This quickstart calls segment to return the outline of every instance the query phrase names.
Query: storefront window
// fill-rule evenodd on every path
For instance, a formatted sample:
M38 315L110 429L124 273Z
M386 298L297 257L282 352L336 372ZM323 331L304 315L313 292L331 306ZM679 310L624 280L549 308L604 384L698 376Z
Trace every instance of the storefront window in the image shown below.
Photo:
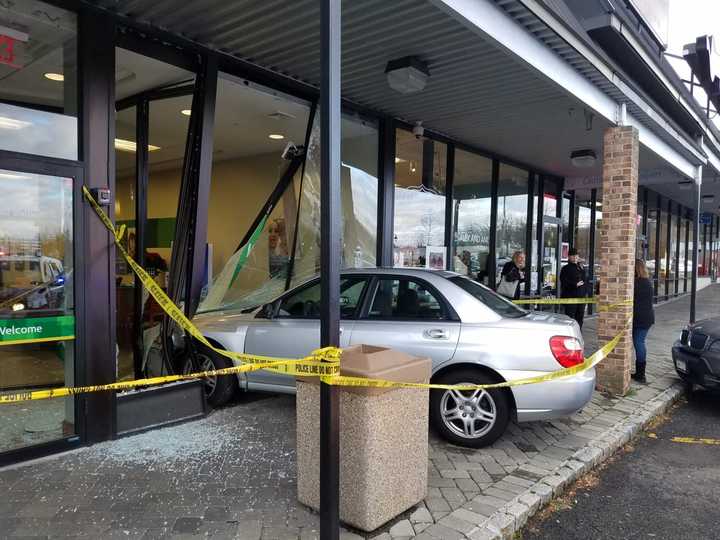
M442 269L446 267L447 250L445 244L445 196L447 153L447 145L428 139L416 139L410 132L400 129L396 133L394 243L394 266L403 267L421 267Z
M77 93L77 35L75 14L36 0L19 0L0 7L0 127L0 149L59 158L78 159Z
M144 226L144 267L162 289L167 289L175 231L182 174L191 109L194 75L190 72L172 65L117 47L115 53L116 99L135 104L118 110L115 117L115 226L126 226L126 231L122 241L131 255L137 257L138 217ZM128 379L140 374L146 353L158 335L164 312L144 287L138 297L136 289L138 285L134 274L120 255L116 252L116 326L118 350L117 379ZM143 117L139 122L148 122L146 212L142 217L135 214L140 180L137 176L138 148L138 109L147 111L147 118ZM172 97L162 98L162 90L175 87ZM154 90L157 97L148 101L143 93ZM179 88L183 89L183 95L175 95ZM127 72L142 75L129 77ZM141 308L136 305L139 299Z
M455 156L453 218L454 229L453 234L454 243L452 267L456 272L475 278L487 284L490 227L491 217L492 160L461 150L456 150Z
M574 247L578 252L578 258L585 265L589 264L590 256L590 236L591 212L590 203L587 201L576 201L574 223Z
M688 228L688 221L682 217L679 224L680 228L679 257L678 266L679 292L681 293L685 291L685 281L687 274L687 270L686 251L687 247L686 236Z
M525 251L527 219L528 191L528 171L501 163L499 167L496 255L496 278L500 277L502 268L506 262L510 261L515 251ZM537 288L537 270L531 275L532 291Z

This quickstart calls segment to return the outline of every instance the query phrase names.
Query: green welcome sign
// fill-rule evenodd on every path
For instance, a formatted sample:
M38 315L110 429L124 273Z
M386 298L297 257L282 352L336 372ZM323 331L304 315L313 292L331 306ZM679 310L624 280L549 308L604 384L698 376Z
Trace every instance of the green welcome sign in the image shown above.
M0 319L0 345L4 345L69 340L74 339L75 327L75 316L57 316L49 317L14 319Z

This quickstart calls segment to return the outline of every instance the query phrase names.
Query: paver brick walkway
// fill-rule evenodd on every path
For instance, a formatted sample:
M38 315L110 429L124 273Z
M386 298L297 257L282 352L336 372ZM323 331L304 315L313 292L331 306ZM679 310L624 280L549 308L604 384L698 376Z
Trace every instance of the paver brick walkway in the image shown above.
M318 537L318 516L298 503L296 497L294 397L251 395L241 398L238 403L198 421L109 442L34 463L0 470L0 538L106 538L141 539L160 538L309 539ZM677 391L677 381L670 360L669 347L690 313L688 297L657 307L657 323L649 336L649 386L636 387L623 399L610 399L597 392L583 412L559 421L512 424L507 434L489 449L472 450L451 446L431 434L428 497L423 503L369 537L392 538L492 538L510 534L576 474L609 454L618 437L628 439L629 427L645 421ZM712 286L699 292L698 318L717 315L720 286ZM589 319L585 329L588 352L595 349L594 320ZM344 531L343 538L359 538L352 532Z

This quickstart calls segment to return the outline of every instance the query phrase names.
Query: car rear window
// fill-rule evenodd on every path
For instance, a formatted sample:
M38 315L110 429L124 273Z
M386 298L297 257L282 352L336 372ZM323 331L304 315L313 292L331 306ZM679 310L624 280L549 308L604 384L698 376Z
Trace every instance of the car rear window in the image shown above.
M453 283L458 286L499 315L509 318L518 318L526 315L529 312L496 293L490 289L464 276L454 276L448 279Z

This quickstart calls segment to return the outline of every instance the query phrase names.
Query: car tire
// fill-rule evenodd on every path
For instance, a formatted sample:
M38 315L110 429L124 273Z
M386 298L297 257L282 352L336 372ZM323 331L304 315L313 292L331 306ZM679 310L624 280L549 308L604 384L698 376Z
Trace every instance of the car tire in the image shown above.
M203 378L205 394L207 402L212 408L218 408L228 403L238 391L238 383L236 374L234 374ZM196 363L201 371L209 371L227 368L233 365L230 359L224 357L201 345L197 345L196 354L197 361ZM192 362L188 359L183 370L185 374L193 372Z
M450 390L431 390L430 401L430 418L431 424L441 437L455 445L473 448L481 448L492 444L505 432L511 416L511 403L506 389L490 389L477 392L465 391L461 392ZM498 382L480 370L471 368L463 368L450 371L432 382L440 384L489 384Z

